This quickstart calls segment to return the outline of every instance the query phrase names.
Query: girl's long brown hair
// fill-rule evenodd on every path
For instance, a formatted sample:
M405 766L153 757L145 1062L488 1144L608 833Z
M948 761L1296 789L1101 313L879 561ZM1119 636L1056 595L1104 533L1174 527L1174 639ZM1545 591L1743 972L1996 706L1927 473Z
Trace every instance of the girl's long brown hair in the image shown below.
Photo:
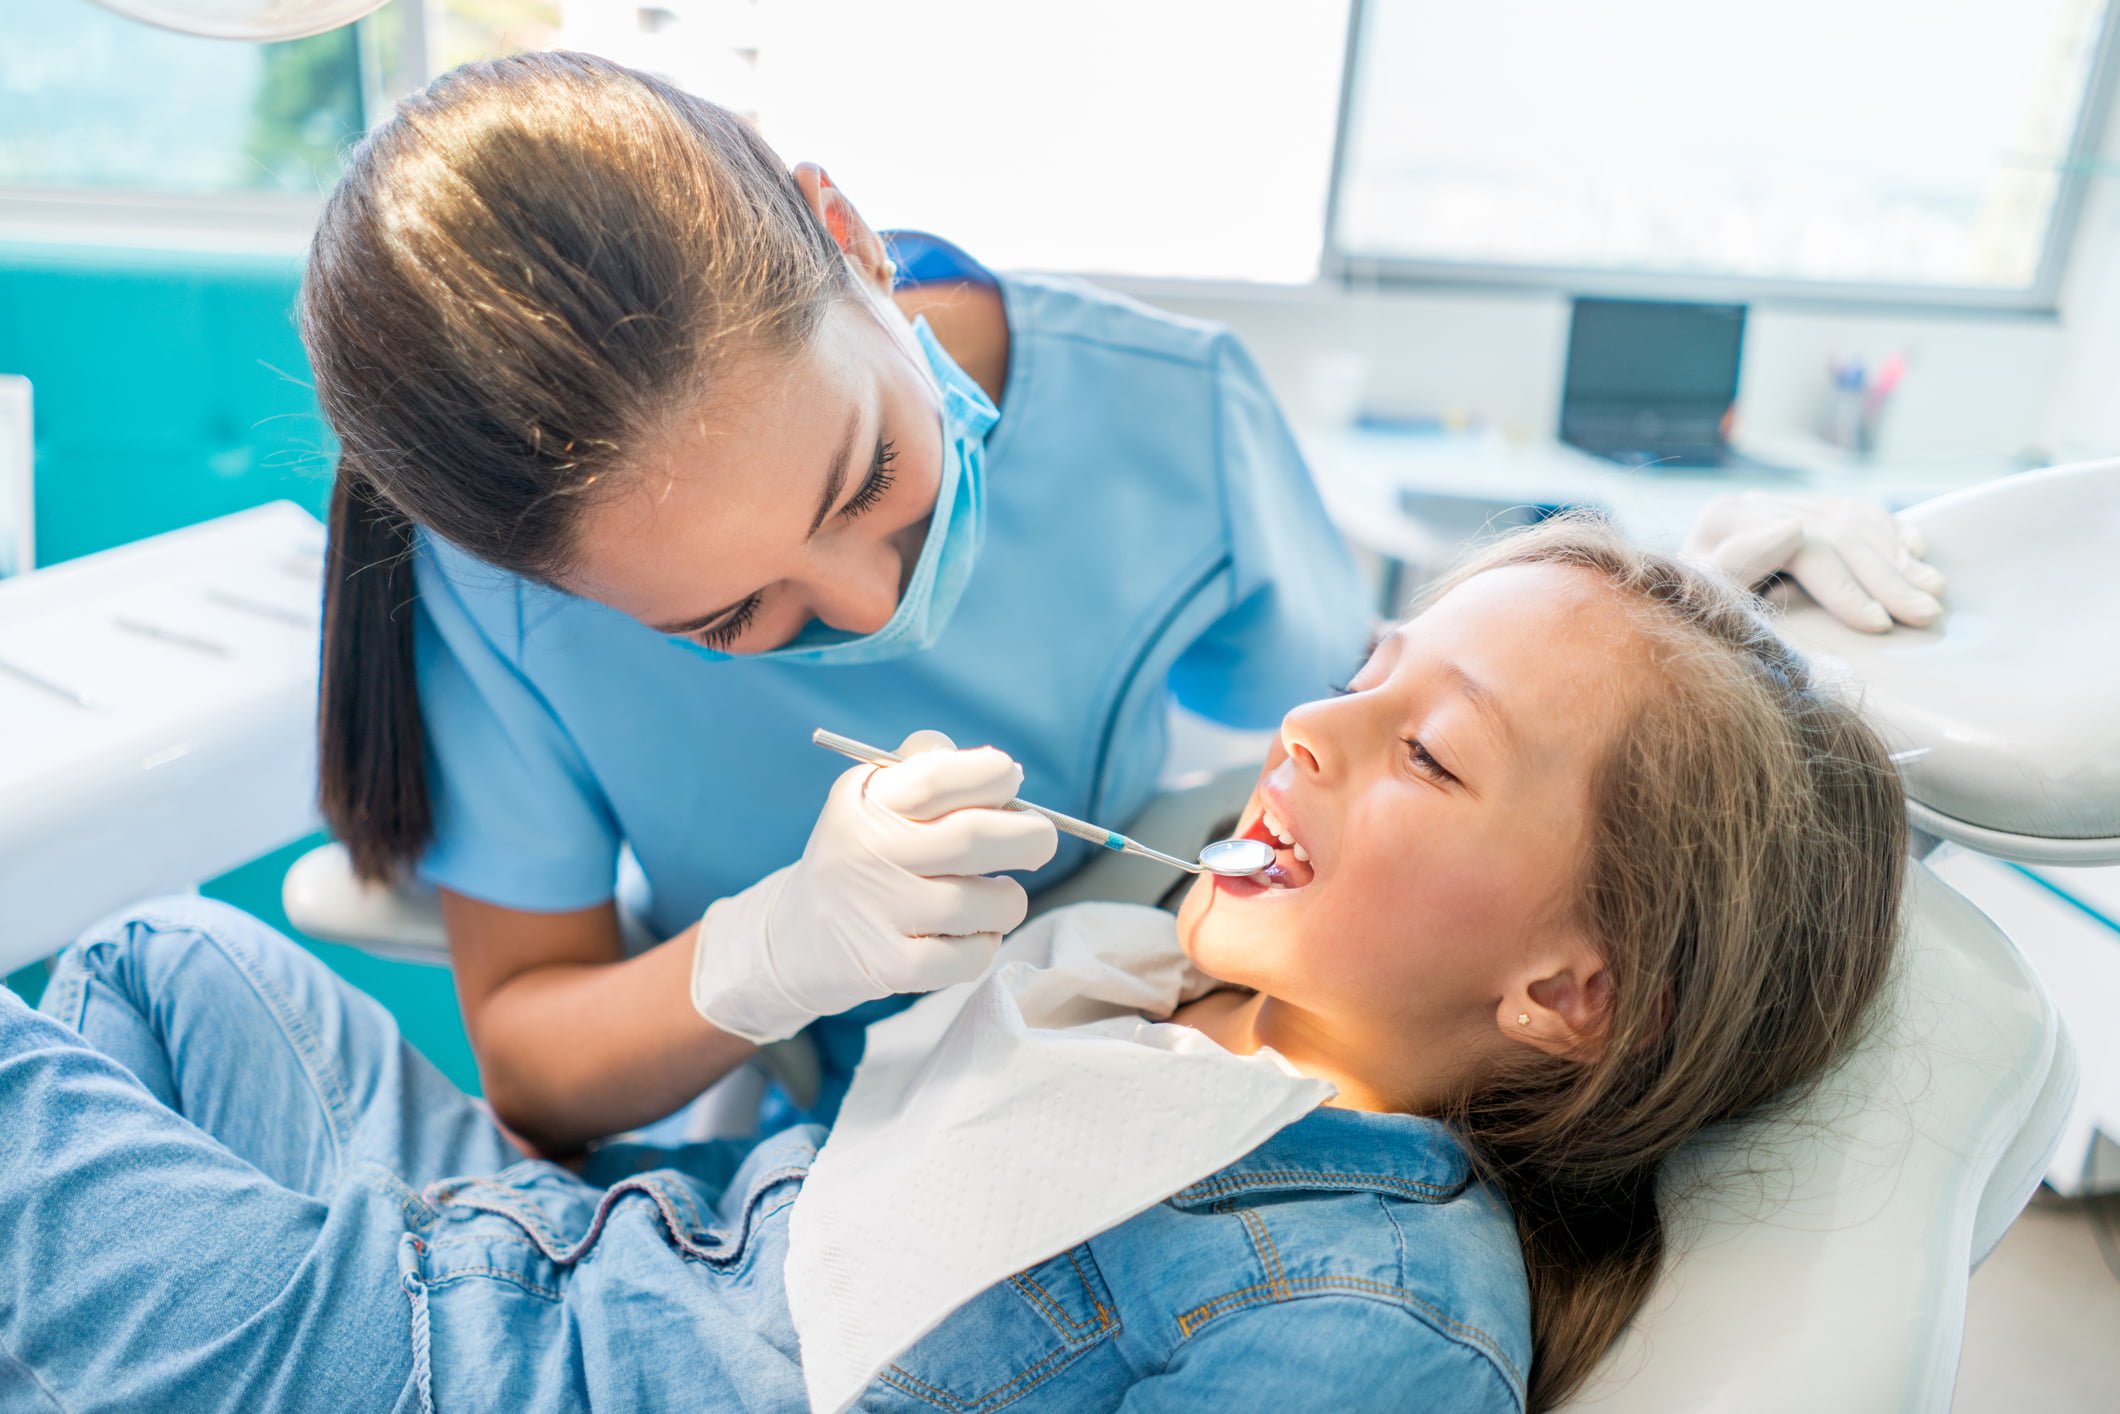
M1882 741L1772 630L1752 596L1684 561L1630 546L1600 522L1569 516L1498 541L1447 576L1433 594L1500 565L1565 565L1594 573L1622 597L1651 652L1661 687L1640 704L1597 773L1579 916L1614 981L1606 1043L1596 1056L1570 1059L1523 1051L1450 1115L1481 1169L1512 1202L1530 1283L1534 1345L1530 1408L1547 1409L1577 1389L1649 1293L1664 1251L1655 1182L1661 1163L1700 1131L1801 1093L1851 1044L1890 969L1897 938L1907 839L1902 788Z
M628 457L670 415L705 396L723 350L780 353L802 344L832 300L855 293L848 265L776 156L741 118L654 78L585 54L531 53L455 69L409 100L354 150L321 215L301 291L299 318L323 409L341 449L331 503L320 709L320 806L364 878L387 878L418 856L433 828L414 660L412 533L417 524L491 565L542 581L566 569L580 508L625 472Z

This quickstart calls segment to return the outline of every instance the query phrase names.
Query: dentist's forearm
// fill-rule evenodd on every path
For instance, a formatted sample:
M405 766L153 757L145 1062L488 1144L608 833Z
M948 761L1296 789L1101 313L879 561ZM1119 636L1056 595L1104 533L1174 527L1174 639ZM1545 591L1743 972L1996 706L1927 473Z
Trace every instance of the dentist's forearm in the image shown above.
M692 1008L688 995L694 929L630 959L604 963L558 963L526 970L503 983L485 1000L475 1040L488 1100L503 1123L547 1153L570 1153L590 1141L663 1118L755 1054L755 1046L712 1027Z
M440 898L459 998L487 1097L498 1118L522 1139L552 1154L571 1152L585 1143L653 1120L676 1109L753 1054L753 1046L704 1022L687 1000L693 930L628 959L613 904L553 914L512 909L443 889Z

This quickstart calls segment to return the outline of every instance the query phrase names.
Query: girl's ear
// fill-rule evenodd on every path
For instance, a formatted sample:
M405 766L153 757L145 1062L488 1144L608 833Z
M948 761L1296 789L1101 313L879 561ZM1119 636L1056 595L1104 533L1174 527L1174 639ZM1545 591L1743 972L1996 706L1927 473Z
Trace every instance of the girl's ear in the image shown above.
M814 163L799 163L793 170L793 178L809 206L817 214L856 271L886 296L891 292L896 271L886 248L841 189L834 185L826 172Z
M1597 954L1580 940L1572 940L1532 964L1505 990L1496 1011L1496 1024L1504 1036L1552 1054L1594 1059L1602 1053L1610 1020L1612 1000L1612 979Z

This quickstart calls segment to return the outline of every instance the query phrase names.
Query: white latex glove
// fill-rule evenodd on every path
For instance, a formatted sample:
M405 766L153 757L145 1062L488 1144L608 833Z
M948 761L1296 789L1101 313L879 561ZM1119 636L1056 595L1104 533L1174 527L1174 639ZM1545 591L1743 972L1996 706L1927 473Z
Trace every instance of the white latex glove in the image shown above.
M919 731L900 746L906 761L887 767L856 766L838 777L799 861L710 906L698 929L690 995L698 1012L722 1030L761 1044L790 1036L813 1020L892 993L927 991L978 978L1004 934L1026 917L1028 895L1014 879L979 877L996 871L1037 869L1051 859L1058 843L1053 824L1033 812L999 810L1021 787L1022 768L995 748L956 750L946 735Z
M1713 498L1704 508L1682 553L1704 562L1749 589L1777 572L1785 572L1835 618L1863 631L1882 632L1897 622L1924 627L1941 617L1944 575L1922 559L1928 548L1918 531L1877 506L1842 497L1788 496L1750 491Z

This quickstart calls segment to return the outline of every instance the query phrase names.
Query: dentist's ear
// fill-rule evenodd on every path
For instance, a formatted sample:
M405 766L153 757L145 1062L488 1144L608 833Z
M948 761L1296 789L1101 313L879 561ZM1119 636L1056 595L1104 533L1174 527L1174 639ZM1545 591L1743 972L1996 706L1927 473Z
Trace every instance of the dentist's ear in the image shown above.
M883 241L871 229L842 190L835 185L820 166L807 162L796 165L791 173L808 206L817 214L857 272L884 294L889 295L896 272Z
M1594 1059L1602 1053L1611 1016L1612 980L1601 959L1581 940L1571 940L1534 960L1515 983L1506 989L1497 1006L1496 1025L1505 1037L1552 1054Z

